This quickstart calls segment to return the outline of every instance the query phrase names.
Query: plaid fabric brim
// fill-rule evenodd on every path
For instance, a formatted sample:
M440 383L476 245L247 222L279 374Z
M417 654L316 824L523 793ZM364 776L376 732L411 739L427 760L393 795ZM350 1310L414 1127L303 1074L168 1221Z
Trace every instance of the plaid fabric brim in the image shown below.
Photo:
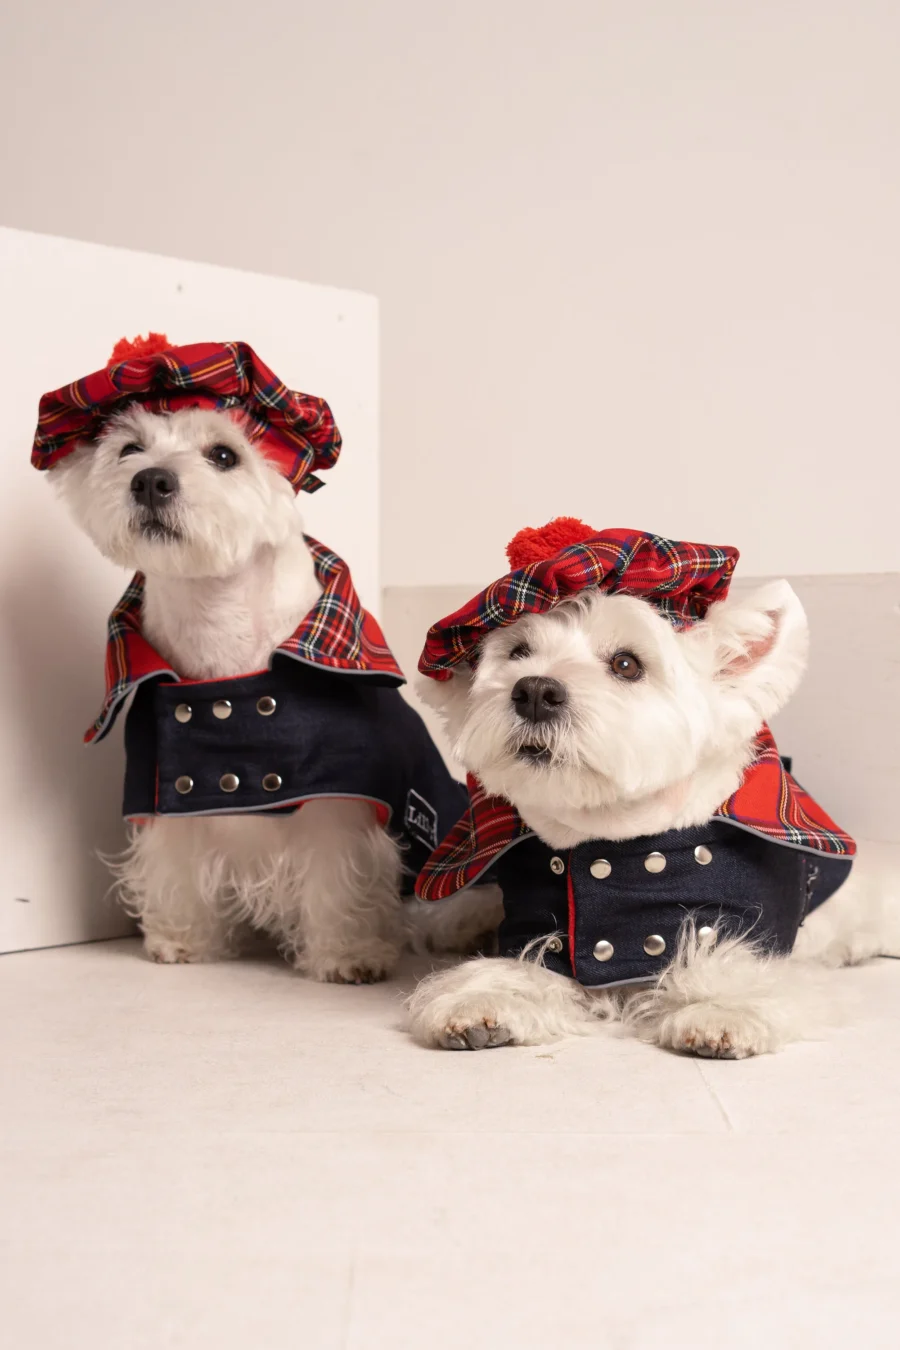
M304 536L312 554L315 572L323 588L321 596L290 638L279 646L275 652L329 671L370 677L375 683L398 686L406 680L392 653L376 620L361 605L347 566L340 557L310 536ZM86 744L101 740L109 732L125 700L137 685L150 678L179 680L174 668L151 646L141 631L144 587L144 575L136 574L109 618L105 668L106 693L100 714L84 736Z
M738 791L714 813L714 818L763 837L771 842L811 852L852 857L857 849L852 837L840 828L783 767L772 733L764 724L757 736L757 756L746 771ZM470 776L467 780L470 796L470 807L431 856L417 879L416 894L421 900L435 901L444 899L476 883L502 854L533 833L510 803L503 798L488 796L478 780Z
M799 848L837 855L855 856L856 846L854 839L838 826L785 768L770 729L764 724L756 738L756 756L737 791L715 811L715 817L762 835L776 842Z
M556 556L507 573L451 615L432 625L419 660L419 672L438 680L449 679L453 666L472 658L480 642L494 629L512 624L525 615L547 612L562 602L592 588L640 597L652 602L656 608L678 626L702 619L710 605L726 596L739 553L733 548L673 541L654 535L628 529L609 529L561 550Z
M171 412L193 406L240 411L244 430L296 490L313 491L322 484L315 472L332 468L340 452L341 438L328 405L323 399L289 390L244 342L192 344L125 359L41 397L31 464L44 471L72 452L78 443L96 438L108 418L135 402L152 412Z

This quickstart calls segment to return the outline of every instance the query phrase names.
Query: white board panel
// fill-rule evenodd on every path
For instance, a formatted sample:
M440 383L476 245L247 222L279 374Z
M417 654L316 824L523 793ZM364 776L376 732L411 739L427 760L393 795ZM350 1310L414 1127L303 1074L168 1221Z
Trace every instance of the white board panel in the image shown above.
M0 229L0 299L4 321L0 341L3 490L0 497L0 776L0 951L87 940L127 932L127 922L107 898L108 874L96 854L121 848L121 728L95 749L82 747L81 735L96 713L102 693L106 616L123 588L124 575L98 555L67 518L48 481L29 465L39 395L104 365L117 338L160 330L179 343L228 338L246 340L289 386L327 398L345 440L341 458L316 496L302 494L299 505L308 531L334 548L349 562L364 604L378 610L378 316L375 298L357 293L21 231Z

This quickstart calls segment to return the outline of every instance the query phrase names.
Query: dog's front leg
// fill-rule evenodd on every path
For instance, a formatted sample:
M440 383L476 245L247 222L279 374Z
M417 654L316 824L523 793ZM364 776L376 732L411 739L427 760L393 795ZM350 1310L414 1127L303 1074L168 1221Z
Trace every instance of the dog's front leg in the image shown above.
M592 999L575 981L528 960L490 957L476 959L426 977L417 987L408 1002L411 1034L423 1045L448 1049L479 1049L507 1045L536 1045L549 1043L570 1035L584 1034L596 1018L609 1018L615 1013L610 999Z
M745 939L697 935L690 925L682 933L676 958L651 988L637 991L625 1000L622 1015L624 1025L643 1039L669 1049L712 1058L740 1059L778 1050L788 1043L814 1034L833 1019L821 970L790 957L770 956Z
M369 983L385 979L394 968L402 947L404 923L400 897L401 859L397 844L377 823L372 807L366 802L336 799L310 801L296 815L291 844L297 874L297 909L286 921L283 942L298 968L319 981L345 983Z
M119 882L120 896L127 910L138 919L143 933L145 951L152 960L162 963L212 962L238 955L238 923L226 912L216 852L210 845L208 824L202 820L176 820L160 818L136 829L126 855L112 865Z

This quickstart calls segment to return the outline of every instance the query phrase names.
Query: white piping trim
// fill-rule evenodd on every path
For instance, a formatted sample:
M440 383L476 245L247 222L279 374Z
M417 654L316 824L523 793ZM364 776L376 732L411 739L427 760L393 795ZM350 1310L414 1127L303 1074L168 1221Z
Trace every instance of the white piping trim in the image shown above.
M338 793L318 793L251 807L233 808L214 808L196 811L159 811L148 813L141 813L122 817L132 823L160 818L169 819L191 818L211 816L235 816L265 812L274 814L288 807L300 805L313 800L326 799L361 801L384 807L389 815L384 827L386 830L392 823L393 812L390 804L381 800L360 794Z

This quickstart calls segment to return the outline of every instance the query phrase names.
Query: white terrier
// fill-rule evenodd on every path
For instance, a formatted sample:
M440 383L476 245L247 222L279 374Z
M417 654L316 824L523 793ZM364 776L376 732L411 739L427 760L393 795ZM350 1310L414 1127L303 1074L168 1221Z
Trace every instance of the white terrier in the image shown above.
M812 1031L828 1007L820 969L900 951L900 905L849 863L854 845L782 769L765 722L785 704L800 682L807 654L807 620L787 582L770 583L745 600L722 600L737 554L718 549L719 571L705 559L696 574L699 599L691 609L690 572L705 550L620 530L598 535L576 522L553 522L548 552L510 558L515 568L525 565L432 630L419 669L446 682L423 681L422 693L444 716L455 754L470 773L471 810L426 867L417 890L426 899L454 894L493 867L502 886L506 913L500 932L500 958L476 960L426 978L409 1001L413 1034L424 1044L458 1049L538 1044L585 1030L593 1019L621 1016L630 1028L658 1045L708 1056L738 1058L769 1051ZM797 927L814 907L791 958Z
M421 721L395 689L403 681L373 619L360 609L343 563L304 535L287 470L266 444L267 399L289 405L304 478L309 467L330 467L340 442L325 404L280 388L260 362L254 377L266 398L197 396L195 401L159 395L188 369L210 370L258 359L243 346L175 348L162 339L115 355L121 364L44 399L34 462L49 468L76 520L105 556L140 573L111 619L107 703L94 731L104 736L124 699L136 690L127 725L126 815L134 824L130 849L115 866L124 903L140 921L148 954L159 962L212 961L237 954L250 929L270 933L296 967L317 980L362 983L388 976L407 938L439 948L464 947L497 918L471 901L435 924L419 903L401 904L404 878L457 815L465 796L447 773ZM98 389L100 424L89 439L78 439L68 408L83 406L88 384ZM329 459L313 458L314 432L323 410L330 423ZM110 407L110 378L139 392Z

